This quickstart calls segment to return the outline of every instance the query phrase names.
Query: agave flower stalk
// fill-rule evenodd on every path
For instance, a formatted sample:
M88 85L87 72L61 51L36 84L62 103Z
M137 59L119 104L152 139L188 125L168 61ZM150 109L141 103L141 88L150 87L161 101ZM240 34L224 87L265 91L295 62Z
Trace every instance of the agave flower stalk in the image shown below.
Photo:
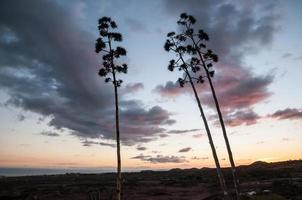
M121 200L122 185L121 164L120 134L119 125L119 114L118 87L120 87L122 83L122 80L117 78L118 73L127 73L128 69L127 64L118 64L116 61L121 57L126 55L126 50L122 47L119 46L115 47L113 45L114 42L122 42L122 34L117 32L112 31L117 28L115 21L108 17L103 17L99 19L98 25L99 33L99 37L96 41L95 49L96 53L103 53L103 62L98 74L102 77L105 77L105 83L112 83L114 87L115 101L116 136L117 152L117 169L116 194L117 200Z
M167 36L168 38L165 43L164 47L167 52L171 51L175 53L177 58L176 60L172 59L168 66L168 70L173 71L177 69L184 72L184 76L178 79L181 88L187 83L190 83L204 124L209 141L216 167L218 177L221 188L225 199L229 199L229 197L224 177L221 168L215 147L212 137L210 129L201 103L194 82L199 83L203 83L205 76L200 75L196 76L197 72L200 71L199 62L198 58L192 57L187 63L184 56L194 50L191 45L186 46L184 45L186 41L186 37L183 36L183 34L177 34L174 32L170 32Z
M236 194L237 200L241 199L240 198L240 189L239 180L237 176L236 168L233 156L226 130L225 125L220 107L219 103L214 86L212 80L214 76L213 62L218 62L218 55L214 54L212 50L208 49L206 51L206 45L204 42L209 40L208 34L202 30L200 30L195 34L192 26L196 21L193 16L182 13L178 22L184 29L183 33L183 37L188 38L192 45L191 52L193 55L198 54L199 65L204 69L207 79L209 83L212 95L215 105L219 120L223 135L227 150L231 167L233 179L233 182Z

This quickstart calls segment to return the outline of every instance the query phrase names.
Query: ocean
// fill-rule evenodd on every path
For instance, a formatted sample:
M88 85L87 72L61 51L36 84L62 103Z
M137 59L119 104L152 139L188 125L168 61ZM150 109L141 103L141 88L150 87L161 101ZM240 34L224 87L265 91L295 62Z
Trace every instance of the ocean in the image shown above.
M76 173L102 173L113 172L116 170L112 168L104 169L86 169L80 168L82 169L76 169L74 168L64 169L40 168L5 168L1 167L0 170L0 176L25 176L44 175L53 175L57 174Z

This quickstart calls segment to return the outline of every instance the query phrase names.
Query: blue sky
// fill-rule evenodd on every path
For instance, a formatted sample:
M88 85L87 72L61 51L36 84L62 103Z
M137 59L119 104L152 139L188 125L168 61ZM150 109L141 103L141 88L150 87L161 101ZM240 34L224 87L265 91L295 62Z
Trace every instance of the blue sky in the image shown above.
M215 67L217 75L215 81L236 162L240 164L247 164L257 160L272 161L301 158L301 128L302 113L301 109L302 95L299 88L301 84L302 42L300 38L302 33L301 14L302 3L298 1L201 1L85 1L78 0L73 2L51 1L41 2L32 0L27 2L9 1L1 2L0 38L1 43L0 52L0 89L0 121L2 125L0 129L0 166L55 167L111 167L115 165L113 91L111 85L106 85L97 74L102 58L94 53L94 47L97 36L97 19L103 16L110 16L116 21L124 39L122 44L127 50L128 74L121 76L125 82L120 90L122 110L121 114L122 122L121 129L123 148L123 165L129 168L157 168L213 166L210 149L194 98L189 87L181 89L175 83L180 74L169 72L166 66L173 55L164 51L163 46L168 32L178 30L176 22L180 13L184 11L195 16L198 22L196 28L201 28L210 34L209 46L219 55L220 60ZM208 116L221 162L225 166L229 165L220 129L215 124L215 111L212 106L206 86L201 86L198 90ZM182 153L178 151L185 148L189 151ZM183 134L175 134L176 129Z

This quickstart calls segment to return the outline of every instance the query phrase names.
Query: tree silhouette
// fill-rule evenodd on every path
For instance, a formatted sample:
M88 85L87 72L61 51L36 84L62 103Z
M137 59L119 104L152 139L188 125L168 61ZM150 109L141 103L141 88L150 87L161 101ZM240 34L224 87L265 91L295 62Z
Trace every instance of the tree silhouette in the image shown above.
M96 41L95 50L96 53L103 53L103 61L102 66L98 73L100 77L105 77L105 83L112 83L114 87L115 99L115 105L116 127L116 132L117 154L117 192L116 190L117 196L117 200L121 200L121 189L122 185L121 168L120 141L119 120L118 88L121 86L122 80L116 77L118 73L127 73L128 68L126 64L121 64L117 63L117 59L121 57L126 55L126 50L122 47L118 46L114 47L113 44L115 42L122 42L122 37L121 33L116 32L112 31L117 28L115 21L108 17L103 17L98 20L99 37Z
M236 196L238 200L240 199L240 188L235 165L231 148L229 142L224 122L219 104L214 86L213 87L212 78L214 77L213 62L218 62L218 56L211 51L213 50L207 49L205 42L209 40L208 34L202 30L199 30L198 33L194 33L193 24L195 23L195 19L191 16L184 13L180 15L180 19L178 22L182 27L184 31L182 33L185 38L189 39L191 45L189 53L194 57L197 53L198 58L193 58L198 60L197 66L204 68L205 76L209 83L217 112L220 124L222 129L223 135L227 149L232 171L233 181L236 193Z
M224 177L222 173L219 161L214 144L209 126L204 112L198 95L195 87L194 82L199 83L203 83L205 76L201 75L197 75L201 68L200 59L194 56L198 53L195 47L187 42L188 36L186 35L193 35L195 31L191 28L183 29L179 35L174 32L167 33L168 40L167 38L164 48L167 52L171 51L175 53L177 58L176 60L172 59L168 66L168 70L173 71L177 69L184 72L183 77L178 79L181 88L187 83L191 83L190 84L192 88L202 117L209 141L212 151L213 156L215 163L220 184L225 199L229 199ZM190 25L196 22L195 18L182 12L180 19L177 23L182 26ZM218 56L209 50L205 53L205 57L214 61L218 61ZM203 31L199 31L198 35L201 40L205 40L209 38ZM214 71L210 71L208 72L211 77L214 76ZM201 44L202 46L205 44Z

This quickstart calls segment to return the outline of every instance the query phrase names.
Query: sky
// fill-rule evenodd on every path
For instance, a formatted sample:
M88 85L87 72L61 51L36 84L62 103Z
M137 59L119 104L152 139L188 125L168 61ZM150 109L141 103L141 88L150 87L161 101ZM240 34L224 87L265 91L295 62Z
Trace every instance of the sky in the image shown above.
M127 49L127 56L123 61L129 65L128 73L119 75L124 81L119 89L120 119L122 150L122 165L124 170L214 167L214 165L208 140L192 90L187 84L183 89L178 86L177 79L183 74L166 70L169 62L174 55L165 51L163 47L168 32L180 30L176 23L181 12L186 12L194 16L197 21L195 28L205 30L210 38L206 45L219 55L219 62L214 64L215 72L214 83L222 111L235 161L237 165L249 164L258 160L270 162L302 158L301 134L302 120L302 95L301 91L302 57L302 13L302 2L298 0L282 1L267 1L253 0L249 1L187 0L165 0L143 1L135 0L121 1L97 0L49 1L30 0L24 1L1 0L0 6L0 167L79 168L115 169L116 163L114 100L113 85L103 83L104 79L97 74L102 65L102 56L95 53L95 42L98 37L97 23L99 18L108 16L115 20L123 37L121 45ZM208 119L216 148L222 166L229 166L228 156L209 89L206 82L197 86L198 93Z

